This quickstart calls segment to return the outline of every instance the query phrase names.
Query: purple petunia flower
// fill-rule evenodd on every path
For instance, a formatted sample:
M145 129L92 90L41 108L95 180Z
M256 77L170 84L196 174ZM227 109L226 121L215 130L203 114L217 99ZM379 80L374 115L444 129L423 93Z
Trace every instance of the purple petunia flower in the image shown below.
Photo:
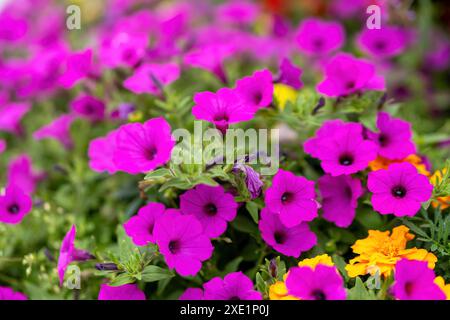
M231 194L225 192L224 188L220 185L215 187L204 185L197 185L196 187L186 192L180 196L180 209L183 214L193 214L199 221L202 224L205 235L212 238L218 237L226 231L228 221L232 221L236 216L238 206Z
M233 167L233 172L237 172L240 171L244 173L246 186L250 194L251 199L253 199L257 198L261 194L264 184L262 180L261 179L260 174L256 171L250 166L242 163L237 162Z
M171 129L169 123L163 117L159 117L148 120L144 124L138 123L127 124L120 127L117 132L116 141L116 146L113 157L116 168L131 174L144 173L164 164L170 160L171 153L175 143L171 135Z
M138 214L132 217L126 222L124 224L124 228L127 235L132 238L133 242L138 246L144 246L150 243L155 243L155 240L153 234L154 227L156 220L164 214L165 210L165 205L158 203L149 203L143 207L139 209Z
M194 97L194 101L196 104L192 109L192 113L196 119L212 122L222 133L225 133L228 128L229 124L236 123L243 121L247 121L252 119L256 113L256 109L242 102L235 89L223 88L216 93L210 92L204 92L196 93Z
M127 284L119 286L111 286L107 284L101 284L99 293L98 300L146 300L144 292L138 288L137 284Z
M396 216L414 216L419 210L422 202L426 202L431 196L433 187L426 176L418 173L416 168L409 163L394 163L389 166L387 170L383 169L375 171L369 173L368 178L368 188L373 194L371 200L374 209L382 214L393 214Z
M434 283L435 275L433 270L429 268L426 261L419 261L404 259L396 262L394 278L395 281L391 289L395 298L399 300L445 300L446 297L443 291Z
M234 272L227 275L223 279L216 277L207 282L203 284L204 290L204 300L262 300L262 294L254 289L254 286L251 280L245 275L241 272Z
M71 88L82 79L88 76L92 70L92 63L93 54L92 49L86 49L85 51L73 53L67 57L66 64L66 68L64 72L59 79L59 83L66 89L70 89Z
M19 186L22 191L27 194L31 194L34 192L37 182L44 177L41 173L37 173L33 171L31 158L27 155L23 154L12 160L9 164L8 169L8 173L7 178L8 184L14 184L17 186Z
M256 71L252 76L248 76L236 81L236 92L242 100L247 107L256 109L268 107L272 103L274 87L273 86L273 78L271 73L267 70L263 70L259 71Z
M24 115L28 113L31 108L31 104L25 103L7 103L6 105L0 106L0 131L3 131L15 134L22 134L22 128L20 122Z
M74 120L74 116L70 114L66 114L60 116L52 121L51 123L47 125L42 127L33 133L34 139L38 140L47 139L45 138L54 139L58 141L66 148L71 148L73 144L72 139L70 135L70 128Z
M89 163L89 167L93 170L97 172L103 172L105 171L109 174L115 174L118 170L113 160L114 152L116 148L116 138L118 130L113 130L104 137L99 137L94 139L90 142L88 151Z
M12 289L8 287L0 286L0 300L28 300L26 296L23 293L17 292Z
M307 251L313 247L317 242L317 236L311 231L306 223L302 223L288 229L280 220L280 216L266 208L263 208L261 212L261 218L259 222L259 228L261 232L261 236L266 243L277 251L287 256L291 256L297 258L300 256L301 252Z
M385 82L383 77L376 75L375 68L373 64L362 59L358 59L349 54L339 53L329 61L325 68L325 78L322 82L318 84L317 89L320 93L331 97L346 96L360 91L369 90L385 90Z
M71 108L75 113L92 121L98 121L102 120L105 116L105 110L106 108L104 102L101 100L89 95L84 95L78 97L71 102Z
M60 286L62 286L64 281L65 272L69 264L74 261L85 261L94 258L94 256L85 250L77 249L74 244L75 239L76 235L76 226L72 225L71 229L67 233L64 238L61 244L57 267L60 282Z
M377 125L380 132L379 133L367 132L369 138L377 143L379 147L378 153L383 157L390 159L403 159L412 154L416 153L416 148L412 140L412 131L410 122L395 118L391 118L389 114L385 112L378 112Z
M308 266L291 268L286 279L286 285L289 295L292 295L303 300L346 300L346 293L343 280L336 268L319 264L313 269Z
M200 222L192 215L183 215L175 210L170 210L163 215L156 221L153 232L154 238L169 268L174 269L182 276L193 276L197 274L201 268L202 262L210 258L213 251L213 247L210 240L203 232L203 228Z
M163 88L175 81L180 77L180 68L175 63L169 63L165 64L144 64L137 69L131 77L127 78L124 82L124 87L134 93L139 94L147 93L154 95L161 95L163 92Z
M339 227L348 227L353 221L358 203L358 199L363 193L363 189L360 181L359 180L348 175L343 175L336 177L325 175L318 179L318 184L322 199L323 218L331 222L333 222Z
M379 29L372 29L364 28L363 31L359 34L357 39L358 45L362 51L376 58L387 58L395 56L403 52L408 42L408 35L403 30L398 27L390 26L384 26Z
M317 131L316 136L305 141L304 146L305 152L318 159L321 160L321 165L324 171L334 176L345 174L351 174L363 170L367 167L369 162L375 159L377 155L377 146L374 142L363 139L363 128L361 124L357 123L345 123L340 120L325 121L321 128Z
M201 300L205 299L203 297L204 294L202 289L198 288L187 288L184 293L180 296L178 300Z
M267 209L274 213L279 214L281 222L287 227L290 228L299 225L301 222L313 220L317 215L318 206L315 200L314 182L300 176L296 176L291 172L279 169L277 173L273 178L272 182L272 186L267 189L265 193L265 202Z
M0 222L8 224L18 224L23 220L24 216L31 212L32 206L32 201L31 197L23 192L19 187L14 184L9 184L6 189L5 194L0 196Z
M282 83L292 87L297 90L302 88L303 84L300 78L302 74L302 69L299 68L292 63L289 59L285 58L281 61L280 68L280 75L278 81L277 79L277 83Z
M317 55L321 56L326 55L338 49L343 45L345 38L345 32L342 26L337 22L329 22L314 18L309 18L304 20L303 20L298 29L296 39L301 51L310 55Z

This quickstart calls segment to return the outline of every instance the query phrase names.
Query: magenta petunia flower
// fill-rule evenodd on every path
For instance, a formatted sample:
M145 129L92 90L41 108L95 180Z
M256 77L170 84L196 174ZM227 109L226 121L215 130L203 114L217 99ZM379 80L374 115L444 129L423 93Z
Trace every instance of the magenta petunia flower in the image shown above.
M124 228L127 235L132 238L133 242L138 246L144 246L150 243L155 243L155 240L153 234L154 227L156 220L164 214L165 210L165 205L158 203L149 203L143 207L139 209L138 214L132 217L126 222L124 224Z
M12 289L8 287L0 286L0 300L28 300L26 296L23 293L17 292Z
M210 92L204 92L196 93L194 97L194 101L196 104L192 109L192 113L196 119L212 122L216 127L224 133L228 128L229 124L251 120L254 116L256 112L255 108L244 103L237 94L235 89L223 88L216 93Z
M385 82L383 77L376 75L376 71L373 64L362 59L358 59L349 54L339 53L329 61L325 68L325 78L322 82L318 84L317 89L322 94L332 97L345 96L358 92L368 90L385 90Z
M259 71L256 71L252 76L248 76L236 81L236 92L242 100L247 107L256 109L268 107L272 103L274 87L273 86L273 78L271 73L267 70L263 70Z
M213 247L210 240L203 232L203 228L200 222L192 215L183 215L175 210L170 210L163 215L156 221L153 232L154 239L159 247L161 253L164 257L167 264L170 269L174 269L182 276L193 276L197 274L201 268L202 262L210 258L213 251Z
M396 263L394 277L395 282L391 288L394 297L399 300L445 300L446 297L443 291L434 283L435 275L433 270L429 268L426 261L419 261L404 259L402 259Z
M219 22L224 23L230 23L235 24L239 26L244 26L250 24L255 21L256 17L260 12L260 7L254 3L247 1L237 0L233 0L222 4L217 7L217 15Z
M241 272L233 272L226 275L223 279L216 277L207 282L203 284L204 290L204 300L262 300L262 294L254 289L254 286L251 280L245 275Z
M259 228L261 232L261 236L266 243L277 251L287 256L298 258L302 252L308 251L310 249L317 243L317 236L311 231L306 223L301 223L293 227L289 228L283 225L278 214L271 212L268 208L263 208L261 212L261 218L259 222Z
M278 79L276 82L285 84L292 87L297 90L303 87L303 84L300 78L302 74L302 69L299 68L292 63L289 59L285 58L281 61L280 68L280 74Z
M313 269L308 266L291 268L286 279L286 286L289 294L294 296L303 300L346 300L346 293L343 280L336 268L319 264Z
M412 131L410 123L401 119L393 118L386 112L378 112L377 125L380 132L379 133L367 132L369 138L377 143L379 147L378 153L383 157L390 159L405 159L408 155L416 153L416 147L412 140Z
M32 201L31 197L22 191L19 187L12 183L8 185L6 189L5 194L0 196L0 222L8 224L17 224L21 222L25 216L31 211L32 207Z
M66 148L71 148L73 144L72 139L70 135L70 128L74 120L74 116L70 114L64 114L55 119L49 124L42 127L33 133L33 138L37 140L47 139L54 139L58 141Z
M124 87L134 93L139 94L147 93L154 95L161 95L164 87L177 80L180 76L180 70L179 66L173 63L169 63L165 64L144 64L137 69L131 77L127 78L124 82Z
M348 175L343 175L335 177L329 175L325 175L318 179L318 184L322 199L323 218L334 223L339 227L348 227L353 222L358 204L358 199L364 192L360 181L359 180Z
M421 203L427 201L431 196L433 187L426 176L418 173L416 168L409 163L394 163L389 166L387 170L383 169L375 171L369 173L368 178L368 188L373 194L371 200L374 209L382 214L393 214L396 216L414 216L420 209Z
M314 182L300 176L296 176L291 172L279 169L277 173L273 178L272 182L272 186L267 189L265 193L265 202L267 209L272 212L280 215L280 219L284 226L290 228L299 225L301 222L313 220L317 215L318 206L315 200Z
M117 131L116 142L116 147L114 151L113 157L116 168L131 174L145 173L154 169L164 164L170 160L172 150L175 144L171 134L171 129L169 123L163 117L159 117L148 120L144 124L138 123L132 123L121 126Z
M119 286L111 286L107 284L101 284L99 293L98 300L146 300L144 292L135 284L127 284Z
M102 120L105 116L105 111L106 107L103 101L95 97L88 95L84 95L78 97L71 102L71 108L74 113L79 115L92 121L98 121Z
M85 261L94 258L94 256L85 250L77 249L74 244L75 239L76 235L76 226L72 225L71 229L67 233L64 238L61 244L60 251L58 259L57 268L58 273L60 282L60 286L62 286L64 281L65 272L69 264L74 261Z
M310 55L319 55L321 56L326 55L340 48L343 44L345 40L345 32L343 27L337 22L331 21L329 22L314 18L309 18L304 20L303 20L298 29L296 39L300 49L303 52Z
M34 192L37 182L43 178L43 174L39 173L33 171L31 158L27 155L23 154L14 159L9 163L8 168L8 173L7 178L8 184L14 184L19 187L24 193L28 194L32 194Z
M358 36L357 41L358 45L362 51L376 58L387 58L398 55L404 51L408 42L408 36L406 32L399 27L389 26L384 26L379 29L372 29L364 28L362 32Z
M24 115L28 113L31 108L31 104L23 102L24 103L8 103L5 105L0 106L0 131L3 131L15 134L22 134L22 128L20 122Z
M218 237L226 231L228 221L232 221L236 216L238 206L231 194L225 192L224 188L220 185L215 187L204 185L197 185L196 187L186 192L180 196L180 209L183 214L193 214L200 222L202 224L205 235L212 238Z
M224 43L209 43L197 47L193 49L186 54L183 59L183 63L189 66L204 69L214 74L220 80L224 83L227 83L227 76L224 69L223 65L224 61L232 56L236 52L236 48L234 46Z
M365 169L368 165L368 163L376 158L378 147L374 142L364 139L362 125L358 123L345 123L340 120L325 121L321 128L317 131L316 136L305 141L304 146L305 152L321 161L321 165L324 171L334 176L345 174L351 174Z
M187 288L184 293L180 296L178 300L204 300L204 294L202 289L198 288Z
M113 130L104 137L99 137L94 139L90 141L88 152L89 162L89 167L93 170L97 172L103 172L105 171L109 174L115 174L118 170L113 160L113 155L116 148L116 138L118 130Z
M65 70L59 79L59 83L66 89L70 89L82 79L86 77L91 73L93 66L93 54L92 49L86 49L85 51L72 53L67 58L65 62L66 66Z
M7 148L7 144L5 140L1 139L0 140L0 154L4 152L6 149Z

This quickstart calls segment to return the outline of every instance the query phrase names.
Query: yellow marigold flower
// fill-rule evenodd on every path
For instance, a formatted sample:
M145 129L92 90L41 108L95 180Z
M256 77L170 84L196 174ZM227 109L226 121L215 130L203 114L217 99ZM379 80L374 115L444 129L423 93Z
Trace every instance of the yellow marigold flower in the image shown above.
M437 198L437 201L432 201L431 204L434 208L437 208L440 204L441 210L443 210L449 207L450 207L450 196L444 196L446 197L441 197ZM430 182L435 186L440 183L444 174L446 173L446 169L444 168L443 170L439 170L435 171L433 175L430 178Z
M437 260L436 256L424 249L420 249L416 248L406 249L407 242L413 239L414 235L408 232L410 230L404 225L396 227L392 230L392 234L388 231L383 232L376 230L369 230L369 234L367 238L356 241L352 248L354 253L359 254L356 258L352 259L346 267L349 276L352 277L369 274L374 275L377 271L385 277L389 276L395 267L397 261L403 258L411 260L428 261L428 267L433 269Z
M288 101L292 103L293 105L296 101L298 96L298 92L293 88L289 86L284 84L279 83L274 85L274 95L277 107L281 110L285 110L284 109Z
M439 286L439 288L443 291L446 296L446 300L450 300L450 284L445 284L445 282L443 278L439 276L435 278L434 283Z
M410 163L415 166L419 173L424 174L422 175L430 176L430 172L427 170L426 165L425 165L420 157L414 154L413 154L411 155L410 155L404 159L398 160L392 160L379 156L374 160L370 162L369 163L369 168L373 171L379 170L382 169L387 169L391 163L399 163L406 162Z
M293 296L289 295L284 281L277 281L276 283L270 286L269 291L269 296L270 300L299 300L299 299Z
M288 295L288 292L285 283L288 273L283 276L283 281L278 281L274 284L270 286L269 291L269 296L270 300L300 300L294 296ZM335 266L330 256L326 254L322 254L324 255L319 255L315 257L301 260L298 264L299 267L308 266L313 269L319 264L330 266Z
M313 258L304 259L298 263L298 265L299 267L308 266L314 269L318 264L320 264L328 266L334 266L334 264L331 258L328 254L322 254L324 255L319 255Z

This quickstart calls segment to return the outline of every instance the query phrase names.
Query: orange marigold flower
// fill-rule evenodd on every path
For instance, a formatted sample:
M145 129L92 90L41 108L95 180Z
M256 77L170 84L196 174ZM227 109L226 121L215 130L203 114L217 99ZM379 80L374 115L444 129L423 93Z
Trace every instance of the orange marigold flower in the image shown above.
M429 267L433 269L437 260L436 256L424 249L420 249L416 248L406 249L407 242L413 239L414 235L408 232L410 230L404 225L396 227L392 230L392 234L388 231L369 230L369 234L367 238L356 241L352 248L354 253L359 254L356 258L352 259L346 267L349 276L352 277L369 274L374 275L378 272L385 277L389 276L395 267L397 261L403 258L411 260L427 261Z
M269 296L270 300L300 300L292 295L289 295L286 287L285 283L288 273L283 276L283 281L278 281L269 287ZM315 257L301 260L298 264L299 267L308 266L313 269L320 264L328 266L335 266L330 256L326 254L322 254L324 255L319 255Z
M446 196L444 197L439 197L435 200L432 201L431 204L436 209L439 205L442 211L443 210L449 207L450 207L450 196ZM439 170L435 171L433 175L430 178L430 182L435 186L440 183L444 174L446 173L446 169L442 169L444 170Z
M374 160L369 163L369 167L372 171L376 171L382 169L387 169L391 163L401 163L406 162L410 163L415 166L419 173L424 174L422 175L430 176L430 172L427 170L426 165L425 165L420 157L414 154L410 155L404 159L398 160L392 160L379 156Z

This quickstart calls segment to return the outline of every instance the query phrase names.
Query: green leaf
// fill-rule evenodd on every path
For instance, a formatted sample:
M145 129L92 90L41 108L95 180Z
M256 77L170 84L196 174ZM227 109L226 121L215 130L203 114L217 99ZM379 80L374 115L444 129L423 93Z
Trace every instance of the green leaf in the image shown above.
M213 178L207 175L202 175L200 176L195 178L194 182L194 186L200 184L204 184L210 186L217 186L218 184Z
M259 292L264 293L266 292L266 284L263 278L259 272L257 273L256 274L256 288Z
M250 214L253 220L257 225L259 220L258 209L258 205L254 202L250 201L246 203L246 208Z
M153 265L148 265L150 266L145 267L141 274L143 282L153 282L162 280L174 277L174 275L170 270Z
M133 283L135 282L135 278L130 275L126 273L122 273L115 277L109 284L111 286L121 286L126 284Z
M375 298L374 294L367 290L366 286L360 278L361 277L357 277L355 282L355 286L348 291L348 300L374 300Z
M258 231L256 225L246 217L238 215L231 223L232 226L237 230L241 232L252 234L257 234Z
M192 184L184 178L178 177L170 180L165 183L160 187L159 192L161 192L170 188L175 188L179 189L184 190L190 189L192 186Z
M239 256L228 262L223 271L223 275L225 275L229 273L237 271L240 263L243 261L243 257Z
M160 168L148 173L145 177L144 180L153 180L157 181L171 176L171 173L169 169L165 168Z

